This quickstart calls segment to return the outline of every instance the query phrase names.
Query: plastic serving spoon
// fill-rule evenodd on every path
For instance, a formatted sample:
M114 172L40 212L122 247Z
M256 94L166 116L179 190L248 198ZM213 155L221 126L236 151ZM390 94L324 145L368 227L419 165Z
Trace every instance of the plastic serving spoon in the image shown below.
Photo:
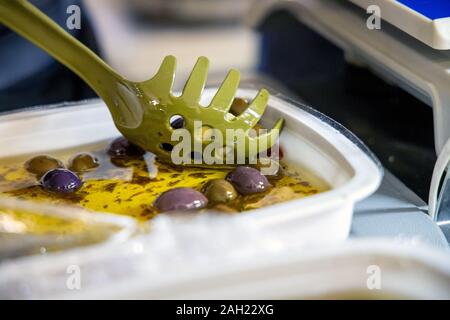
M284 120L279 119L270 131L256 136L248 134L263 115L270 95L265 89L260 90L247 109L237 116L230 115L229 111L238 87L240 76L238 70L231 70L228 74L209 105L205 107L200 105L199 101L205 85L209 62L204 56L199 58L183 89L181 96L177 97L172 94L172 88L175 72L176 58L168 55L163 61L157 74L148 81L134 82L124 79L94 53L60 27L42 12L26 0L0 0L0 22L43 49L82 78L104 101L109 109L117 129L131 142L157 155L160 160L171 162L172 134L176 128L172 127L171 120L174 116L183 117L185 129L189 130L192 145L198 134L198 128L193 121L201 121L203 128L218 129L225 138L227 128L244 130L245 153L248 158L251 152L249 147L251 143L266 146L258 149L258 153L269 148L277 141ZM237 144L243 141L232 141L232 147L236 150ZM224 140L223 147L230 147L230 141ZM265 138L265 143L258 144Z

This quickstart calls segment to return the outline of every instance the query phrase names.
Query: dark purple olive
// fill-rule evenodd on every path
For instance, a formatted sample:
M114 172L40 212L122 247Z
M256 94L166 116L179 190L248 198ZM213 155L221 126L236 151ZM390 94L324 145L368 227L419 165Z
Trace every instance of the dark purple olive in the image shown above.
M41 179L41 184L43 188L49 191L57 193L70 193L74 192L80 188L83 183L79 177L74 173L68 170L57 168L59 169L54 169L47 172Z
M141 148L129 142L126 138L122 137L119 137L112 142L108 151L108 154L113 158L139 158L145 154L145 151Z
M187 210L200 209L206 207L208 200L202 193L195 190L191 188L176 188L171 190L167 191L162 194L155 200L154 205L159 211L163 212L179 210Z
M270 188L271 186L267 178L258 170L250 167L240 166L235 169L227 175L227 181L231 182L238 192L244 195L246 195L263 192Z

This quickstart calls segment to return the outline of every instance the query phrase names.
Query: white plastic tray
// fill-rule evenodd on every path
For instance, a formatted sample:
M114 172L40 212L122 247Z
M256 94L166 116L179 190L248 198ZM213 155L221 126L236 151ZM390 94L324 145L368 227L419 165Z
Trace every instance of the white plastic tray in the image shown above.
M26 261L19 264L4 265L0 270L0 298L55 299L283 299L328 298L367 299L371 298L392 299L450 299L450 259L447 253L427 247L395 243L381 239L348 242L324 247L305 247L294 245L280 246L275 238L255 231L252 237L233 237L228 246L225 242L213 245L217 237L211 239L207 245L196 236L195 229L179 237L153 235L153 240L164 240L164 246L157 246L151 238L142 237L121 245L103 247L101 251L90 250L83 255L58 255L50 259L42 257L35 261ZM81 288L73 290L66 287L67 280L71 275L66 272L69 265L80 266ZM227 233L221 232L218 236L222 241ZM233 225L221 231L232 232ZM188 228L175 229L181 234ZM193 234L192 244L190 238Z
M269 224L273 227L278 225L294 228L300 232L299 237L306 241L325 239L332 241L345 239L349 233L354 203L373 193L379 185L382 177L382 169L377 161L357 138L331 120L320 114L314 115L298 107L292 102L279 97L271 97L265 120L269 122L277 119L281 116L285 119L286 125L280 140L286 151L285 159L318 176L332 186L332 190L303 199L291 201L252 211L243 216L255 218L255 223ZM76 104L65 108L38 109L0 117L0 158L33 153L50 153L54 150L79 146L112 138L118 135L106 107L99 100L79 105ZM251 99L258 93L254 90L241 90L237 96ZM208 89L203 96L205 100L210 99L215 91Z
M264 121L270 122L282 117L287 121L280 142L284 147L286 159L322 178L333 188L329 191L306 198L270 206L234 216L226 216L213 214L196 217L190 215L183 219L162 214L150 222L150 234L131 239L125 243L122 252L117 246L108 250L99 246L13 260L0 266L0 288L9 288L7 293L0 291L0 295L23 297L23 293L14 291L27 282L29 298L36 294L58 295L58 290L65 290L63 283L52 283L55 274L67 275L64 270L69 262L78 264L95 266L90 275L91 284L97 281L96 272L101 277L116 271L117 267L121 268L129 253L142 252L144 247L151 247L151 255L147 258L150 263L146 268L171 268L197 261L209 261L218 255L225 260L235 258L250 252L260 252L262 248L274 249L309 244L334 243L347 238L350 230L354 204L375 191L379 186L382 176L382 169L377 160L358 139L344 128L318 112L280 96L271 96ZM0 158L35 153L50 153L55 150L74 147L110 139L118 135L106 107L98 100L75 104L33 109L0 117ZM257 91L248 89L238 91L238 96L250 99L256 95ZM217 89L206 89L204 100L209 100Z
M215 260L211 265L202 267L202 273L186 270L176 275L162 275L158 282L139 277L99 289L93 291L87 298L128 299L450 299L450 256L440 251L425 247L388 242L382 239L377 240L349 241L335 246L316 248L299 248L272 253L271 260L264 255L251 255L241 260L239 264L235 262L218 264ZM84 296L73 293L66 298L79 298Z

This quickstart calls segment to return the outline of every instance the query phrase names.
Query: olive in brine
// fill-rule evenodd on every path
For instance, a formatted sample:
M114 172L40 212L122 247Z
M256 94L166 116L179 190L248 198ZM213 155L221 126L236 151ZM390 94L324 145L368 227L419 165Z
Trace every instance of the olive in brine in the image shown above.
M188 210L200 209L206 207L208 200L204 195L195 189L183 187L184 188L177 188L167 191L162 194L155 200L154 205L159 211L164 212L179 210L183 211Z
M277 180L281 179L284 175L283 169L280 163L277 161L270 158L259 158L256 164L254 165L255 169L259 170L260 172L270 180Z
M240 98L235 98L232 103L230 110L230 113L234 115L235 116L237 116L241 114L249 107L249 103L244 99Z
M54 158L46 155L40 155L28 160L25 164L25 169L30 172L40 177L49 171L53 169L59 168L63 168L64 166L62 162L57 159Z
M94 156L88 153L81 153L76 155L75 155L70 162L69 169L73 171L78 173L90 171L94 169L99 166L99 164L98 159Z
M217 179L209 182L204 188L203 192L210 202L214 204L227 203L233 201L238 195L235 189L231 183L225 180Z
M83 184L82 180L74 173L68 170L64 169L57 168L49 171L41 178L41 184L44 189L51 192L65 194L74 192L80 188Z
M145 150L133 144L124 137L119 137L112 142L109 148L108 153L112 158L127 159L139 158L145 154Z
M227 180L232 183L237 190L240 194L246 195L264 192L269 189L271 185L266 177L258 170L250 167L240 166L235 169L227 175Z

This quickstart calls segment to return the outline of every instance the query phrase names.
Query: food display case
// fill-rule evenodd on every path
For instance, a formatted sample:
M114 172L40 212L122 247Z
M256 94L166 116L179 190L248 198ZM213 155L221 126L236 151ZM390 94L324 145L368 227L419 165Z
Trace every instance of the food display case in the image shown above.
M135 61L142 61L144 51L155 47L153 61L165 50L170 37L170 48L188 58L193 53L185 49L188 39L201 32L196 50L205 47L221 59L202 94L200 104L207 106L219 89L224 67L234 56L244 72L233 103L251 101L263 86L270 92L266 110L258 126L270 128L281 116L285 123L279 140L281 169L268 180L271 189L256 196L241 193L232 204L211 205L199 211L179 210L165 212L156 206L158 198L172 188L193 188L204 194L211 179L230 182L228 170L185 168L163 164L153 155L123 141L103 100L96 99L35 106L0 114L0 299L450 299L450 215L448 211L448 168L450 164L448 79L446 37L429 39L445 22L445 17L426 14L406 1L377 1L381 10L398 10L399 16L381 15L382 29L367 29L367 1L298 0L282 1L212 1L202 10L195 10L203 1L144 1L129 2L130 23L108 5L102 14L102 1L85 1L106 57L113 66L139 78L144 69L139 62L127 68L126 60L133 46L118 47L117 38L107 34L111 26L140 49ZM53 170L73 170L84 184L71 194L45 187L50 170L39 172L49 164ZM73 160L82 155L89 160L89 169L76 171ZM411 28L412 21L423 23L428 29L435 19L434 29L427 33ZM178 42L172 25L166 29L167 19L181 30ZM217 34L224 35L220 50L210 49L219 39ZM183 93L177 79L174 86L176 98ZM234 40L236 51L223 53ZM233 12L224 10L240 3ZM126 2L114 1L122 9ZM183 79L186 67L180 67Z
M387 179L400 179L412 192L408 191L407 201L395 209L383 199L376 207L380 213L407 207L427 215L418 214L417 218L431 216L443 232L439 237L448 236L448 221L444 212L436 213L440 201L446 198L444 190L441 186L448 163L447 128L449 104L446 98L449 77L446 62L448 58L447 44L448 6L447 2L385 1L318 1L264 1L247 20L249 24L262 30L265 52L262 63L263 71L278 79L285 72L285 81L293 91L314 107L336 119L358 135L377 155L386 169L395 176ZM381 222L379 233L382 229L389 230L401 219L402 214L392 216L392 220L381 214L377 220L375 209L372 216L364 215L368 220ZM367 23L375 18L379 18L380 28L369 28ZM392 181L390 185L405 191L403 184ZM291 45L296 37L299 42L299 46ZM288 45L292 52L286 51Z

